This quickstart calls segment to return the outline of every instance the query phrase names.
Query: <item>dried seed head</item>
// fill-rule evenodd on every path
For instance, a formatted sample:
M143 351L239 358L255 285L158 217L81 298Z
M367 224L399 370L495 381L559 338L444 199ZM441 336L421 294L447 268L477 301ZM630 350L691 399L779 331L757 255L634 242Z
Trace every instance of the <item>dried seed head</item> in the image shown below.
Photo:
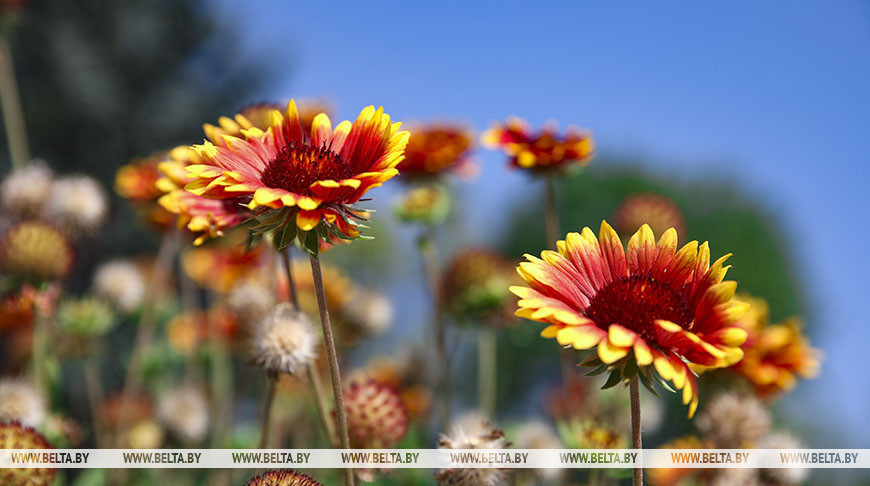
M207 434L210 421L209 404L204 394L197 388L185 386L173 390L161 396L158 401L157 412L159 418L169 430L185 442L194 443L201 441Z
M712 400L706 410L697 420L697 428L719 448L739 448L752 447L770 431L771 417L769 412L759 400L752 396L736 394L730 392L719 395Z
M41 425L46 415L46 406L44 398L32 384L20 379L2 378L0 382L0 422L18 421L26 426L36 427Z
M353 382L344 391L344 397L348 426L348 431L352 448L392 448L407 434L408 414L401 397L393 387L374 380L367 380L362 382Z
M297 374L303 371L306 365L316 357L317 338L309 318L304 314L297 311L289 304L281 304L255 327L250 341L251 353L254 363L271 372Z
M93 284L95 293L111 303L119 310L123 312L132 312L142 303L146 289L146 283L141 271L135 263L125 260L117 260L102 264L96 271Z
M506 449L510 444L506 441L504 431L490 425L487 421L476 414L469 414L459 419L452 427L449 434L440 436L439 443L439 449ZM497 486L507 484L509 471L505 469L491 468L483 468L467 469L452 468L439 470L434 476L440 486Z

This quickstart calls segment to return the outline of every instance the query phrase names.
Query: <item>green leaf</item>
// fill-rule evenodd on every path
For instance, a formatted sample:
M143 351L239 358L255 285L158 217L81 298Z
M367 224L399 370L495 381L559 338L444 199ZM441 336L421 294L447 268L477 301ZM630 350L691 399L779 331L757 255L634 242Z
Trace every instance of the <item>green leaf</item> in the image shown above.
M304 249L313 257L317 258L319 253L319 240L316 231L307 231L309 232L300 233L298 237Z
M585 374L585 376L597 376L604 373L604 372L608 370L609 366L605 365L602 365Z
M656 396L659 396L658 392L656 391L654 386L648 373L641 369L641 371L638 375L642 384L652 393Z
M282 251L288 247L297 238L297 226L294 220L292 220L287 222L283 228L275 235L274 241L277 251Z
M635 361L633 357L629 356L625 361L623 365L623 369L622 373L624 381L630 381L636 377L638 373L638 368Z
M596 367L604 365L604 364L596 354L591 356L579 364L578 366L587 367Z
M661 386L666 390L670 391L672 393L676 393L676 390L675 390L662 378L656 374L654 375L653 375L657 383Z
M615 386L620 383L621 379L621 371L618 367L612 371L604 385L600 388L603 390L611 388Z

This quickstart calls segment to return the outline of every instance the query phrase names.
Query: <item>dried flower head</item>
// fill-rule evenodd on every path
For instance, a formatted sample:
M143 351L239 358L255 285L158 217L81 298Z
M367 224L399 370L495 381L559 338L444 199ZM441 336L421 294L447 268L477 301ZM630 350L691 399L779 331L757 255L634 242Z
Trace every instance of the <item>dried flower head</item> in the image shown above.
M72 268L73 252L67 239L63 234L50 225L41 222L27 221L18 224L9 229L0 243L0 253L3 269L11 273L27 278L46 280L65 277Z
M34 162L16 169L6 176L0 184L0 206L5 211L20 217L31 218L41 214L46 203L51 195L53 176L51 169L44 162Z
M674 228L677 232L678 239L684 238L686 225L682 211L676 203L665 196L649 193L632 195L623 201L614 213L614 227L620 236L627 238L633 234L644 224L648 224L652 230L654 234L662 234L669 228Z
M725 255L711 264L708 244L691 241L678 250L676 231L669 228L657 242L649 225L643 225L632 237L625 249L618 235L605 221L598 237L587 227L580 233L569 233L564 241L557 241L557 251L543 251L540 258L526 255L528 261L520 264L518 271L528 286L515 286L510 288L519 298L517 316L549 324L540 334L546 338L555 338L560 345L583 349L598 348L593 364L611 372L608 382L613 385L630 378L624 375L628 369L650 388L653 378L672 382L682 393L683 404L689 405L689 417L693 416L699 402L699 387L690 363L711 367L726 367L737 363L744 355L739 346L745 341L747 332L735 323L748 309L749 305L733 299L737 282L724 280L728 267L723 264L730 255Z
M439 449L506 449L511 445L506 439L503 431L490 425L488 421L473 413L461 417L456 421L447 435L442 435L438 442ZM499 486L507 483L510 470L497 468L482 468L468 469L450 468L441 470L434 476L440 486Z
M27 426L36 427L40 426L45 418L47 412L45 400L41 394L31 382L20 379L1 378L0 383L0 422L18 421Z
M242 321L248 324L257 322L265 318L275 305L273 292L266 286L253 281L243 283L234 287L228 296L227 301L230 308L237 313Z
M698 429L719 448L744 448L751 447L760 439L769 433L771 425L771 415L764 405L755 397L731 392L726 392L714 398L704 412L698 419L697 424Z
M514 268L514 264L498 253L485 248L469 248L454 256L443 275L440 299L449 313L462 322L484 323L493 327L501 327L512 319L510 311L515 306L516 300L508 289L511 284L519 283Z
M254 363L271 372L297 374L304 371L305 366L315 358L318 340L310 320L307 315L294 309L291 305L285 303L277 306L273 311L254 328L250 341L250 353Z
M405 150L405 158L398 166L402 179L438 176L448 172L468 173L474 169L470 161L470 151L472 147L474 135L472 131L458 124L435 123L424 125L414 125L408 128L411 136Z
M46 205L46 217L57 224L69 234L75 236L90 234L102 225L108 214L108 207L106 194L99 182L89 176L70 176L55 180L52 186L52 194Z
M322 484L307 475L290 470L271 470L252 478L247 482L247 486L322 486Z
M563 171L576 167L586 165L592 158L594 146L591 134L576 127L569 127L564 134L558 134L558 128L554 124L548 125L536 132L532 130L527 121L512 116L505 124L498 124L483 134L483 144L490 149L500 149L508 155L511 166L540 173L549 173L553 171Z
M77 337L89 337L103 335L113 328L117 321L111 308L104 301L91 297L66 299L58 306L57 319L59 328L70 335Z
M764 484L771 486L793 486L801 483L806 479L809 474L809 470L800 468L776 468L774 469L762 469L759 471ZM760 449L800 449L804 448L803 444L794 436L786 432L775 432L760 440L756 447Z
M53 449L51 445L42 435L32 428L13 421L11 422L0 422L0 449ZM53 483L56 472L55 468L0 468L0 484L9 485L42 486L47 486Z
M120 311L129 313L137 309L144 299L146 288L145 280L139 267L133 262L126 260L116 260L102 264L98 267L94 275L93 288L96 294L111 303Z
M200 389L188 386L183 386L170 391L159 397L157 405L157 416L167 428L185 443L197 443L203 440L207 434L210 422L210 414L208 400Z
M344 401L347 419L350 442L352 448L373 448L378 449L395 447L407 433L408 417L407 412L400 396L393 387L373 380L350 383L344 391Z
M393 321L394 311L392 304L388 297L381 293L375 290L366 288L359 288L353 293L353 297L347 308L345 313L348 319L358 325L363 334L368 335L374 335L383 333L389 328Z

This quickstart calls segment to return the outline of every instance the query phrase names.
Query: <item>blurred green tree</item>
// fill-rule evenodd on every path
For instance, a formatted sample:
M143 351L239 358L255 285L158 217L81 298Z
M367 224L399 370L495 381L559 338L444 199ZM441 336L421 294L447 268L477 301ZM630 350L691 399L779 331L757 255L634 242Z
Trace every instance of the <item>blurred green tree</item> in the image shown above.
M214 8L202 0L74 0L64 1L31 2L10 38L33 157L43 158L59 172L85 172L98 178L111 190L116 169L133 158L178 145L202 141L201 123L229 114L251 101L270 72L265 60L240 49L237 34L213 14ZM127 205L118 205L111 231L113 247L131 251L153 242L143 238Z

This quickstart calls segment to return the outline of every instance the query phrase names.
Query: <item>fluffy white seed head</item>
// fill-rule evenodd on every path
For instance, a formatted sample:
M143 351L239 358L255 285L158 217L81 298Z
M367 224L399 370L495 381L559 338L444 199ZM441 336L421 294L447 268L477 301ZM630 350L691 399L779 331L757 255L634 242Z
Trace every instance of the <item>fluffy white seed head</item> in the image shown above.
M32 384L20 379L2 378L0 382L0 422L18 421L25 425L35 427L40 426L46 416L46 407L45 400Z
M47 201L46 210L46 217L65 229L70 235L79 235L93 233L105 220L108 212L107 199L104 189L95 179L87 176L70 176L58 179L53 184L51 190L51 198Z
M564 447L554 427L544 422L536 420L532 420L521 424L516 431L516 438L515 443L517 448L522 449L560 449ZM533 469L533 473L543 479L554 480L562 475L562 470L557 469Z
M4 211L23 217L31 217L41 214L45 204L51 194L53 174L46 164L40 161L36 161L13 171L0 184L0 204Z
M111 303L122 312L132 312L142 303L146 290L146 283L141 271L134 263L127 260L117 260L102 264L96 271L93 284L94 292Z
M201 390L191 387L181 387L164 394L159 398L157 411L159 420L173 433L183 441L189 443L197 443L204 439L208 431L210 418L208 401Z
M233 289L228 297L228 304L240 317L245 323L254 323L264 319L272 308L274 304L274 300L273 295L266 286L255 283L244 283L237 286Z
M492 426L478 414L472 413L462 417L451 427L450 432L439 439L439 449L506 449L510 444L506 441L504 432ZM440 486L500 486L508 483L508 470L495 468L481 468L469 469L452 468L441 470L435 474L435 478Z
M386 296L378 292L371 290L361 289L355 292L354 298L348 306L348 312L354 313L354 321L358 322L364 333L373 335L380 334L386 331L392 323L394 315L394 310L391 302Z
M250 343L253 362L268 371L281 373L296 374L302 372L307 364L315 358L318 339L310 320L306 315L293 309L290 304L280 304L254 328Z
M760 473L764 483L773 486L790 486L800 484L809 476L809 469L793 468L779 468L775 469L761 469ZM762 449L800 449L804 448L803 444L796 438L787 432L776 432L767 436L758 442L757 448Z
M738 448L751 447L771 430L771 416L766 407L756 397L728 392L715 397L704 412L697 420L698 429L719 448Z

